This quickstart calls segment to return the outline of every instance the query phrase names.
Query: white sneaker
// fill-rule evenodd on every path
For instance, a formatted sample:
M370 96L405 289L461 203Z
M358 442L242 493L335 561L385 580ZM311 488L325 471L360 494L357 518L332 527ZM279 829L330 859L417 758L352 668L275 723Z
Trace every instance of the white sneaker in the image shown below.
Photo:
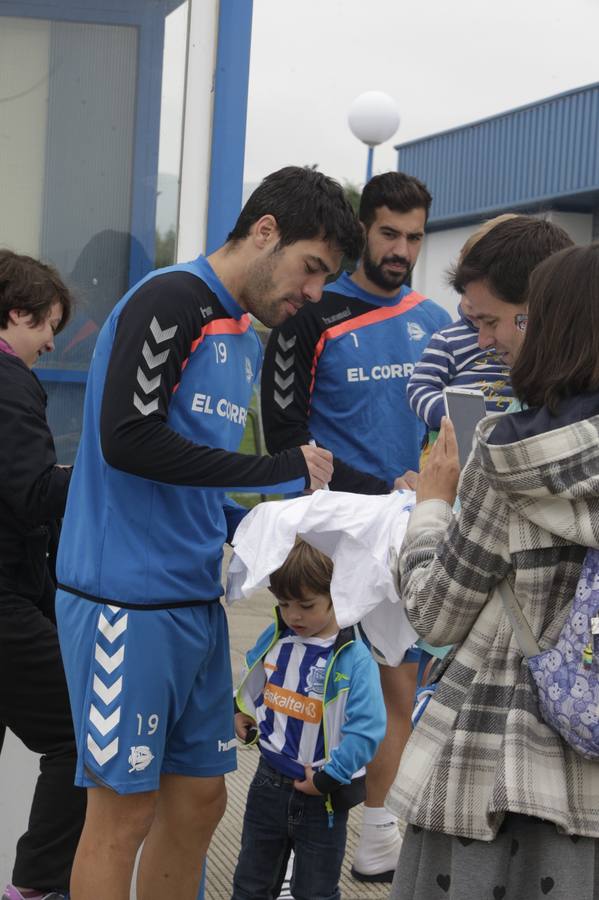
M401 848L402 840L398 827L396 819L380 824L374 824L363 822L359 845L355 853L351 870L352 876L359 881L377 883L391 883L396 869Z

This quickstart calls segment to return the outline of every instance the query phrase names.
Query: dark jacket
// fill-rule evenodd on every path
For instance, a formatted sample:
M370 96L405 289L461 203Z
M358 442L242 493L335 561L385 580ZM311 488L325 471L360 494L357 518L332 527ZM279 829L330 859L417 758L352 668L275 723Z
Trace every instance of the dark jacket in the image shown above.
M0 597L10 594L22 595L38 601L47 593L49 572L47 555L57 537L58 523L64 511L71 470L57 467L54 442L46 420L46 394L36 376L19 358L0 351Z

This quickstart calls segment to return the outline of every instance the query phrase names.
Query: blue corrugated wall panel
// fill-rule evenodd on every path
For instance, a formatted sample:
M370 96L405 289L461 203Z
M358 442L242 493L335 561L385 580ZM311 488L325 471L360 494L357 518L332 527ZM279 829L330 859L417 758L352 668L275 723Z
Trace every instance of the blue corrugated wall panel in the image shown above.
M429 224L471 217L495 210L538 205L553 200L599 190L599 83L578 89L468 125L418 140L398 145L398 169L424 180L434 197Z

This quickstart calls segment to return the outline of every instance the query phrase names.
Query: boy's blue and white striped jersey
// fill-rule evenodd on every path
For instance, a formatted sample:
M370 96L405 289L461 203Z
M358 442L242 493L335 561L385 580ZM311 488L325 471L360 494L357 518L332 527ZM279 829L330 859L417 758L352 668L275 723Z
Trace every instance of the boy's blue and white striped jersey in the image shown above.
M307 469L302 452L296 449L271 458L236 454L244 429L253 388L261 363L261 345L248 316L218 279L207 260L201 257L195 261L150 273L119 302L100 331L88 377L81 441L73 473L62 532L57 575L62 588L78 595L121 605L165 607L205 602L221 595L220 573L223 543L232 533L242 514L225 499L225 491L244 490L267 492L302 490L306 485Z
M481 349L478 344L478 331L459 309L460 318L433 335L420 360L416 364L407 386L407 394L410 407L431 429L438 430L445 411L442 389L449 386L481 390L485 395L485 401L488 412L505 412L513 396L508 368L494 349Z
M293 777L303 777L303 768L299 761L300 755L312 753L323 766L315 777L315 785L320 792L326 793L352 781L373 758L386 731L386 715L378 668L369 650L352 628L342 629L327 649L314 643L310 649L302 649L306 641L285 628L277 610L274 623L261 634L256 644L246 655L246 669L236 694L237 708L260 722L262 715L260 708L268 702L270 709L279 709L271 731L266 717L265 737L281 750L280 756L269 752L268 744L260 744L261 750L272 765ZM306 743L302 743L302 729L293 724L288 733L285 721L291 711L296 715L291 717L315 725L319 715L321 724L316 741L312 744L314 733L306 732ZM291 687L294 683L309 690L307 697ZM324 650L324 667L322 663L320 650Z
M287 631L267 653L263 661L266 677L264 688L256 704L256 718L261 752L273 767L290 777L304 779L306 764L318 770L325 762L324 734L322 725L324 689L327 658L337 635L327 638L303 638Z

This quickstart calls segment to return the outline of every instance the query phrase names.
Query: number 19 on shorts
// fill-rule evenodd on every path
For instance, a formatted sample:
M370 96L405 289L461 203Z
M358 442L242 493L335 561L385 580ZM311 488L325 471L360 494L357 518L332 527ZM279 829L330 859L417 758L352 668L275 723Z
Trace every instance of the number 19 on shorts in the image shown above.
M159 716L156 714L151 714L145 719L141 714L137 713L136 716L138 725L137 730L137 735L153 735L157 730L159 723Z

